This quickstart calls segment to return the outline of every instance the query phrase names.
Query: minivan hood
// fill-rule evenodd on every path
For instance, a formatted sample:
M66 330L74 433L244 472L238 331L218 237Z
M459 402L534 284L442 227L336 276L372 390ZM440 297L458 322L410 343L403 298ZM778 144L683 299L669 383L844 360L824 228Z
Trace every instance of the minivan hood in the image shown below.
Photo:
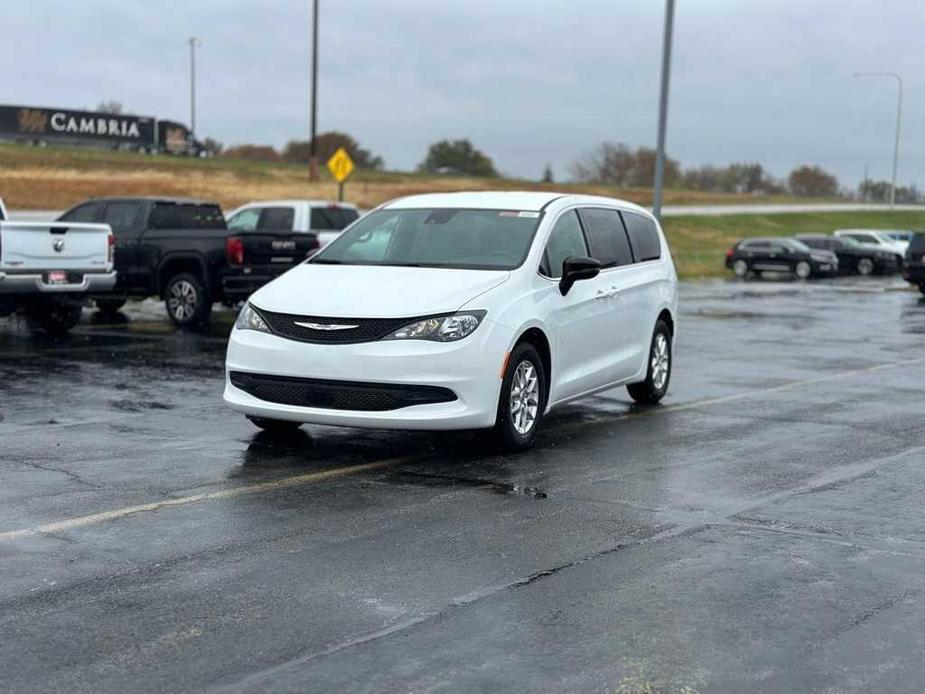
M501 271L349 265L309 264L299 265L257 291L250 300L257 308L277 312L314 316L364 318L410 317L452 312L483 293L504 283L510 278L511 272Z

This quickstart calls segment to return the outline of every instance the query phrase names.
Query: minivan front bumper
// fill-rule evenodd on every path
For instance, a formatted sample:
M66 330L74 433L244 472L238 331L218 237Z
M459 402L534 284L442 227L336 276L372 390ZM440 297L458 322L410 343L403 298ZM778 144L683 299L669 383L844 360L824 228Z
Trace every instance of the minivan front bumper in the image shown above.
M225 404L249 416L339 426L386 429L443 430L489 428L495 423L505 356L513 339L513 330L487 320L472 335L457 342L442 343L423 340L382 340L352 344L324 344L306 343L252 330L234 329L230 337L226 361ZM364 409L350 409L360 391L374 399L377 391L448 392L452 395L424 404L410 404L396 398L393 409L370 409L366 399L362 400ZM289 387L301 387L305 382L324 391L323 396L293 394ZM285 389L285 395L269 394L280 392L255 387L275 377ZM310 402L317 406L300 406L291 402ZM257 397L255 392L278 402ZM342 385L340 397L337 393L337 383Z

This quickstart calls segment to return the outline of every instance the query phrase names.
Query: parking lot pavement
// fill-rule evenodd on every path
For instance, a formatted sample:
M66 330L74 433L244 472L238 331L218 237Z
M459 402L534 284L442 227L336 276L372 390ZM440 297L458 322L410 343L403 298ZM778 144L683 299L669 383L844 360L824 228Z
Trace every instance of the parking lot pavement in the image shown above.
M564 408L551 416L533 452L500 456L477 434L382 433L309 427L289 440L271 440L221 405L223 345L233 314L220 311L208 335L174 333L152 303L130 306L118 321L93 314L65 341L32 338L16 322L0 321L0 681L12 691L475 691L921 691L925 686L925 397L925 302L896 279L810 283L717 282L684 284L677 359L670 395L659 408L635 409L621 389Z

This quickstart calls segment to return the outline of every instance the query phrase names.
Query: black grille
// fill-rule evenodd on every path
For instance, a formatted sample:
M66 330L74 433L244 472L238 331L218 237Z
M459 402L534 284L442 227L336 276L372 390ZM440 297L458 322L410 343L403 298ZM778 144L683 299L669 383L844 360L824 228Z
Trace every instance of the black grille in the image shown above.
M385 384L315 379L308 379L237 372L230 372L231 384L259 399L279 404L339 410L368 411L388 411L416 405L450 402L458 398L451 390L439 387L396 384Z
M259 309L259 313L265 320L273 333L286 338L305 342L333 344L345 344L376 341L391 334L400 328L419 319L414 317L408 318L337 318L279 313ZM311 323L328 326L356 326L342 329L314 329L296 323Z

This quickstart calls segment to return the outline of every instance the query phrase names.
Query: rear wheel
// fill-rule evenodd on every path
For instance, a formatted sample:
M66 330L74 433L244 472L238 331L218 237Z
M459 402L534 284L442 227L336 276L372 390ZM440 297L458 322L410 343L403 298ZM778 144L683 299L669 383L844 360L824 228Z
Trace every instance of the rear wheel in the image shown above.
M858 260L857 265L857 271L859 275L866 276L872 275L875 269L875 263L871 258L863 257Z
M733 272L736 277L743 278L747 276L749 269L748 263L744 259L740 259L733 262L732 268Z
M656 404L664 397L667 392L670 381L672 368L672 336L670 328L664 320L659 320L656 325L650 348L646 380L642 382L628 385L627 390L631 397L637 402L643 404Z
M805 261L800 261L794 266L794 271L797 277L802 280L808 279L812 273L812 268L809 262Z
M56 300L50 300L28 305L24 311L28 324L33 331L40 330L51 336L59 337L67 334L79 321L82 314L82 308L80 304Z
M299 422L247 416L249 421L259 428L269 433L278 434L292 433L299 429L303 424Z
M108 298L106 299L96 299L94 302L99 311L105 313L115 313L124 306L126 302L126 298Z
M212 306L211 299L201 279L192 273L180 273L169 278L165 286L165 304L168 315L175 324L181 327L195 327L208 322Z
M532 446L538 433L547 401L547 378L542 360L534 346L529 343L522 343L516 346L509 357L502 384L495 427L495 433L504 447L511 450L523 450Z

